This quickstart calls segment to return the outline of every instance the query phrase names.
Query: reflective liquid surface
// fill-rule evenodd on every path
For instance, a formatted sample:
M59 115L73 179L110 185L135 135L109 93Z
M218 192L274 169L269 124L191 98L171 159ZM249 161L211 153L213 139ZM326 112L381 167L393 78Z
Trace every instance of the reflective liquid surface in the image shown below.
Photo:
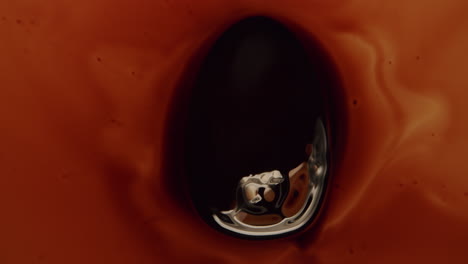
M187 121L184 153L186 163L185 172L191 199L200 216L213 227L228 234L252 238L267 238L283 236L299 230L310 224L320 207L327 177L327 157L328 133L325 126L330 123L330 114L326 110L332 85L325 77L326 61L317 59L318 55L312 55L322 50L306 51L297 36L280 23L266 17L252 17L234 24L223 33L208 51L202 63L193 87L188 94Z

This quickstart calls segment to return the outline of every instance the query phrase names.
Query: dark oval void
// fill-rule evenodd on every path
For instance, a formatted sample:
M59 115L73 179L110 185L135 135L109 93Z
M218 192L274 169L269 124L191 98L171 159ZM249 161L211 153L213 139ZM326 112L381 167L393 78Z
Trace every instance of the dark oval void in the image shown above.
M321 117L332 131L330 136L333 140L333 122L330 122L330 101L333 100L331 93L335 93L336 73L330 71L330 61L326 61L323 51L319 46L308 46L306 50L296 36L283 25L271 19L263 17L253 17L238 22L221 35L208 52L202 63L189 94L186 122L184 132L184 170L190 198L195 208L205 221L214 226L211 216L214 210L226 210L232 208L237 184L242 177L252 174L275 170L286 171L296 166L305 156L305 145L309 143L314 132L315 120Z

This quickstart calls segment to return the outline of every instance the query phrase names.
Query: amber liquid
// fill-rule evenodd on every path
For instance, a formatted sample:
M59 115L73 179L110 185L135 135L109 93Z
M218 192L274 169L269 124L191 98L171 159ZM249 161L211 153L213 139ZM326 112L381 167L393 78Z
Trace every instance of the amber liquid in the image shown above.
M0 1L0 139L2 148L0 152L0 263L194 263L367 263L466 263L468 184L467 176L468 118L466 107L468 55L467 0L433 1L302 1L227 0L133 1L126 0L78 1L19 1ZM201 220L183 186L183 153L168 136L168 124L174 114L170 102L183 109L183 101L176 98L193 88L193 80L213 43L229 26L243 18L258 14L270 16L283 23L304 41L305 50L314 50L315 43L306 41L311 36L316 37L336 64L344 94L333 94L332 102L344 102L325 109L339 112L330 125L331 140L343 139L346 144L333 144L331 155L341 155L341 159L332 159L333 176L324 207L311 229L289 239L255 242L235 239L215 231ZM343 119L338 109L344 109L347 118ZM183 131L173 125L174 135ZM343 129L333 129L333 125L343 125ZM339 77L331 70L329 78Z

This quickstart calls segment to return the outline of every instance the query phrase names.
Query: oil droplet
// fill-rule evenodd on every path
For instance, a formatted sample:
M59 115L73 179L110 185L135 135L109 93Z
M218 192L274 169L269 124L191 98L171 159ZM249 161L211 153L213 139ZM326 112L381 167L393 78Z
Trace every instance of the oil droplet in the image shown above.
M234 25L221 35L203 60L195 82L190 92L185 140L185 171L190 196L199 215L209 224L218 230L233 235L252 238L270 238L293 233L303 229L314 219L321 205L328 175L328 137L333 134L328 130L332 121L326 108L330 105L329 98L336 72L325 72L330 64L325 58L323 49L316 43L309 43L307 52L296 36L283 25L271 19L263 17L247 18Z

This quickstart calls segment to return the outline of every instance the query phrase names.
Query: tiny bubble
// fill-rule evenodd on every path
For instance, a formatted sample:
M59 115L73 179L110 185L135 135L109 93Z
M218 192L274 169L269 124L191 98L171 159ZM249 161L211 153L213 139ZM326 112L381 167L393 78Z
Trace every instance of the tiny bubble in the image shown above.
M419 184L418 183L417 179L416 181L415 179L412 183L415 185Z
M113 118L111 118L110 121L111 123L117 126L122 126L123 125L122 122L117 119Z
M420 56L416 56L416 60L420 60Z
M69 174L65 172L61 174L60 177L61 180L67 180L69 178Z
M354 253L354 251L351 247L349 250L349 254L353 255Z
M101 58L99 57L98 57L95 59L99 62L101 62Z
M361 250L367 250L367 246L366 243L363 243L361 246Z
M388 60L388 64L391 65L392 63L391 59L389 62Z
M358 103L357 99L354 99L352 102L355 107Z
M18 19L16 21L17 24L22 24L22 20Z
M400 183L399 182L399 187L404 187L404 184Z
M156 221L157 219L157 218L153 216L154 217L149 217L149 218L143 221L143 222L145 225L150 224Z

